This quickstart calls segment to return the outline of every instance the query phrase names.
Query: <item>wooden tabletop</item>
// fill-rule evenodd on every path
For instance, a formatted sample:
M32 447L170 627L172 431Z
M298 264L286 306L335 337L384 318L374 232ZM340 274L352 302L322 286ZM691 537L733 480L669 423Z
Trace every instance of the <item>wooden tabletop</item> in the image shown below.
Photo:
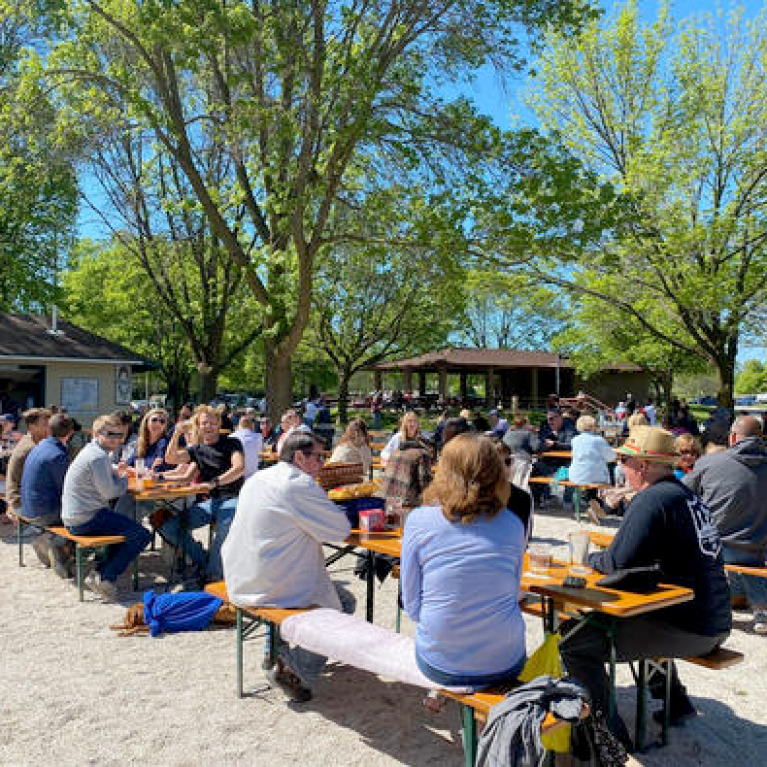
M364 533L359 531L355 531L346 539L346 543L370 550L379 553L399 558L401 554L402 539L399 533L395 531L391 531L376 533Z
M569 564L554 559L547 576L537 576L529 571L528 555L526 553L524 570L522 578L522 589L534 593L553 599L557 607L566 604L574 608L594 610L618 617L631 617L693 600L694 593L691 589L673 585L661 584L650 593L642 594L596 586L596 582L605 575L595 571L583 576L588 581L585 588L575 589L562 586L562 581L568 574Z
M550 451L545 451L540 453L538 457L545 458L571 459L572 456L571 451L554 450Z
M590 542L600 548L608 548L611 544L615 534L613 532L589 531Z
M155 481L149 489L143 489L134 478L130 478L128 486L128 490L135 499L139 501L169 499L181 498L196 495L201 491L198 485L186 484L179 486L174 486L172 482L168 482L162 483Z

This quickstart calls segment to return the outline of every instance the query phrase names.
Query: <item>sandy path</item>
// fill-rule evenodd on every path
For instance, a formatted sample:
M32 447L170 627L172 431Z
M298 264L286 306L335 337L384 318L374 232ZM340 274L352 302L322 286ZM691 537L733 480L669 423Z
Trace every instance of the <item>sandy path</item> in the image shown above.
M280 693L266 689L260 669L261 639L246 644L246 699L238 700L234 693L234 635L230 629L152 638L144 637L119 638L107 627L121 618L123 607L98 603L88 594L81 605L73 588L40 566L28 545L24 570L17 567L15 541L5 527L0 545L0 620L3 654L0 675L0 765L160 764L165 765L234 764L305 765L462 765L457 708L451 706L441 715L427 717L420 706L420 691L377 679L347 667L331 666L309 704L286 704ZM736 612L736 628L727 644L747 654L744 664L719 673L682 663L679 670L701 714L683 728L672 729L670 746L638 755L634 763L649 765L759 765L767 763L767 639L746 632L748 614ZM575 523L568 517L537 514L536 537L562 547ZM389 579L376 593L376 622L393 627L396 585ZM620 670L619 706L629 725L633 727L634 694L628 671ZM335 565L336 576L357 594L360 612L364 604L364 584L351 575L352 560L348 557ZM529 649L536 647L542 637L539 622L527 617ZM149 573L165 572L158 555L142 556L142 568ZM404 630L412 634L412 624L404 620Z

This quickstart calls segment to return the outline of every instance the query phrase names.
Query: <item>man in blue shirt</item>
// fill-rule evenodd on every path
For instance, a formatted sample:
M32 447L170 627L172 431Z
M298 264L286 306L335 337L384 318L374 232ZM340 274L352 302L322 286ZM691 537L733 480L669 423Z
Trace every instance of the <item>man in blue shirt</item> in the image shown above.
M24 465L21 485L22 515L44 526L61 524L61 501L64 479L68 466L67 444L74 431L74 420L66 414L59 413L51 417L49 424L50 435L38 443L31 451ZM58 576L68 578L68 560L67 545L64 540L48 533L43 533L32 543L41 559L46 557Z

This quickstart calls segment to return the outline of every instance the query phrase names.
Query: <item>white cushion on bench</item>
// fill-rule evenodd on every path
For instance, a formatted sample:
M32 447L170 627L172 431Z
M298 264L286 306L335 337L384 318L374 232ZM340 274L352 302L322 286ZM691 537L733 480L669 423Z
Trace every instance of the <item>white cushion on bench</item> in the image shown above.
M455 692L467 692L468 688L448 687L438 685L423 675L416 665L413 639L368 622L361 618L326 608L320 608L286 618L280 625L281 636L287 642L351 666L401 682L429 689L449 689Z

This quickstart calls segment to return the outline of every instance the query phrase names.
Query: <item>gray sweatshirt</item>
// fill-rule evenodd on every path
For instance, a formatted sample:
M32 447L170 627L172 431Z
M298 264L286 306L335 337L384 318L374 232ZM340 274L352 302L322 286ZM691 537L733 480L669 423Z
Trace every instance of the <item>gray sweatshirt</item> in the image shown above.
M751 437L740 441L725 451L710 454L698 459L692 471L684 477L683 483L699 495L710 510L723 544L728 547L749 552L762 558L767 550L767 452L761 438Z
M99 510L109 507L109 501L123 495L127 489L127 478L120 478L114 472L109 453L100 446L94 439L82 449L69 467L64 480L62 500L62 521L67 526L76 526L84 524L91 520Z

